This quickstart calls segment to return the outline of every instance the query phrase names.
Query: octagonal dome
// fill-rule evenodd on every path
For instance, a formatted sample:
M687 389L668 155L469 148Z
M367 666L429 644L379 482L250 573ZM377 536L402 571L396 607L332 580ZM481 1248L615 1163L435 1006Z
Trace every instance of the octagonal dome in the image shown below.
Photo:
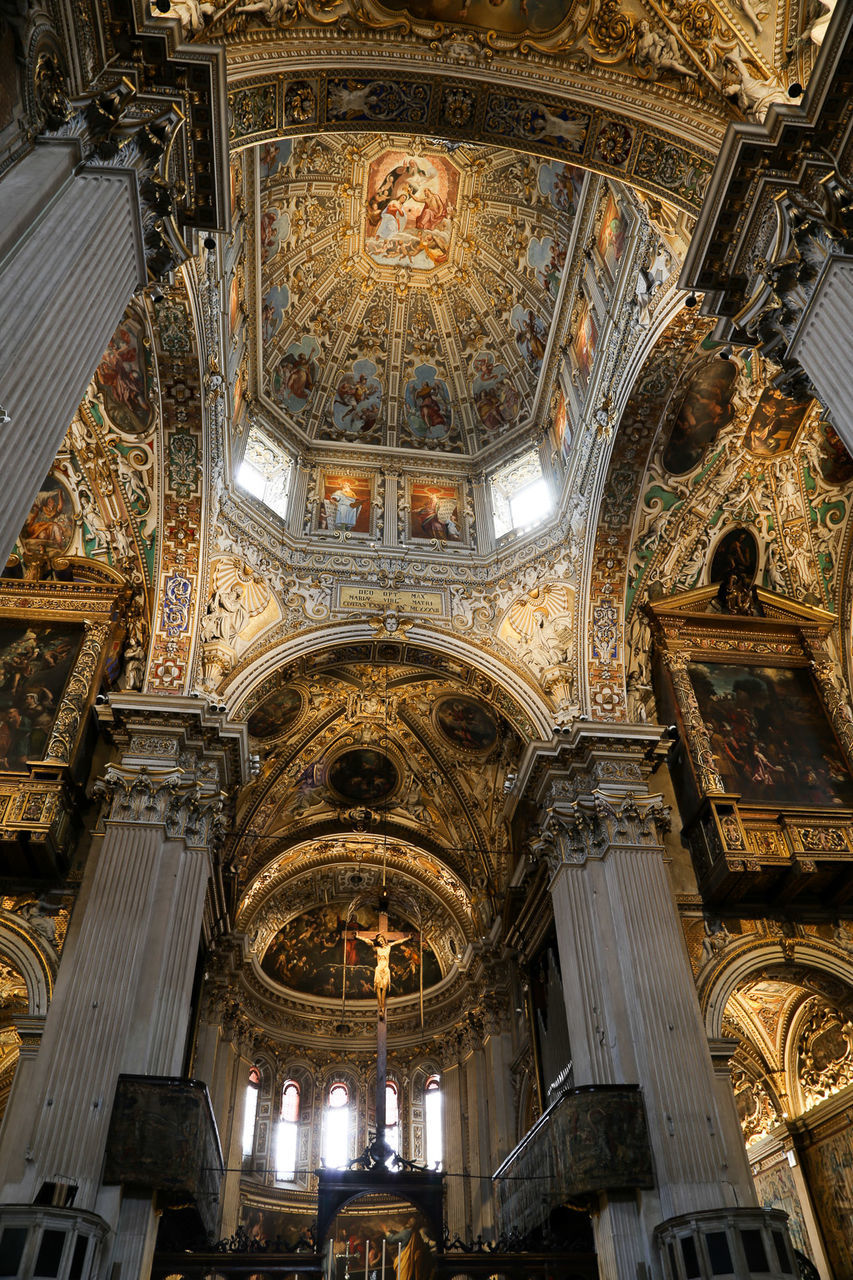
M561 341L561 288L585 174L580 170L506 150L375 134L316 136L257 147L256 264L256 364L261 395L282 425L298 437L360 447L372 445L474 456L500 438L511 445L534 419L538 400L547 394L552 352Z

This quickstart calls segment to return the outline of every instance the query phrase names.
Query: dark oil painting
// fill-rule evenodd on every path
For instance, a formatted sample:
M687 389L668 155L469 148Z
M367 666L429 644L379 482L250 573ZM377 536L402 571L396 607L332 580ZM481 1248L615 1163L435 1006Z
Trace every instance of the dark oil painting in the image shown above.
M670 473L680 475L691 471L701 460L707 446L713 442L721 429L728 424L731 416L730 396L736 375L735 363L717 358L704 365L692 379L673 426L663 454L664 465Z
M316 1221L316 1211L292 1209L284 1210L277 1207L242 1204L240 1215L240 1227L248 1238L250 1249L266 1249L283 1252L300 1251L314 1245L313 1229Z
M848 484L853 478L853 459L833 427L828 422L820 422L819 427L819 438L820 444L819 467L822 477L828 484L837 485Z
M444 698L437 704L435 715L437 724L443 735L454 745L466 751L485 752L491 749L497 741L498 727L494 717L482 704L466 696L454 695Z
M757 456L774 456L790 448L810 406L810 402L794 402L774 388L766 388L762 393L749 424L744 439L744 447Z
M283 986L312 995L341 998L343 991L343 976L345 960L347 998L370 999L374 997L375 956L373 945L354 936L360 930L374 935L378 927L375 912L366 908L357 910L346 923L346 905L316 907L291 919L274 937L263 956L261 967L268 976ZM390 997L417 993L419 989L420 941L417 927L390 916L389 931L410 935L405 940L394 944L390 953L391 982ZM424 943L424 987L432 986L441 980L441 970L433 951Z
M302 698L296 689L284 686L262 701L250 714L247 721L249 732L253 737L264 740L278 736L294 721L302 706Z
M370 748L357 748L341 754L332 763L328 772L328 785L342 798L355 804L377 804L387 799L397 786L398 774L395 764L384 753Z
M434 1252L437 1243L431 1239L427 1218L413 1206L397 1207L384 1211L374 1207L359 1209L352 1202L335 1218L330 1234L333 1280L430 1280L435 1271Z
M745 802L781 806L853 806L853 782L807 669L772 668L737 664L690 663L689 670L701 714L709 733L716 764L728 792L739 794Z
M758 548L756 540L750 531L744 528L738 528L732 530L723 537L717 546L711 563L710 582L725 582L737 573L748 585L753 582L757 568L758 556Z
M3 621L0 625L0 771L25 772L27 760L43 759L66 682L79 653L83 636L82 627L74 624L28 625Z

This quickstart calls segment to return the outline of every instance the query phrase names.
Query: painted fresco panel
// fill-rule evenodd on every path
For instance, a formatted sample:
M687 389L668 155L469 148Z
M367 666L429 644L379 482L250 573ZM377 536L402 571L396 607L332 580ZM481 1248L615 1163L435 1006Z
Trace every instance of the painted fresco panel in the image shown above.
M346 990L348 999L373 999L375 960L372 945L354 936L356 930L374 932L377 926L375 912L360 908L346 921L346 905L314 908L291 919L272 939L261 961L261 967L268 976L283 986L312 995L340 998L343 993L344 966L346 962ZM420 985L419 939L416 927L392 915L389 919L389 931L409 934L408 939L393 946L390 955L391 981L390 996L416 994ZM425 942L423 984L426 989L441 980L440 966L431 948ZM345 926L349 936L343 938Z
M360 1210L350 1205L335 1217L331 1233L332 1273L334 1280L430 1280L435 1270L434 1253L437 1245L430 1237L427 1219L413 1207L397 1208L388 1211Z
M323 480L323 497L320 505L319 528L332 531L354 533L369 533L371 524L372 492L372 479L367 476L356 476L343 473L325 473Z
M405 266L429 272L448 261L453 221L458 202L459 170L447 159L440 156L408 155L401 151L386 151L374 160L369 168L364 229L364 247L369 257L381 266Z
M730 530L721 540L717 546L712 559L710 574L710 582L724 582L736 573L749 584L753 582L757 568L758 556L758 548L756 540L750 531L744 528Z
M0 771L22 772L26 770L26 760L43 760L68 677L77 659L83 639L82 627L74 624L31 624L2 621L0 625Z
M497 6L494 0L382 0L385 7L395 12L407 13L430 22L463 23L490 31L494 30L506 35L517 35L530 31L541 34L553 30L561 25L574 6L566 0L498 0Z
M353 804L377 804L387 799L395 789L399 781L398 771L392 760L383 752L364 747L359 747L345 752L335 758L329 767L328 774L329 785L340 797Z
M277 737L294 721L302 706L302 699L297 690L286 686L272 694L255 707L248 718L247 725L251 735L262 740Z
M464 696L452 695L441 700L436 706L435 717L439 730L449 742L465 751L488 752L495 744L498 736L498 725L490 711L478 701Z
M133 435L144 435L153 427L155 412L151 394L151 360L145 340L146 336L143 324L135 316L126 316L114 334L95 374L95 384L102 398L105 410L112 421L122 432Z
M598 336L594 313L587 302L579 319L574 345L574 351L584 382L588 383L594 362Z
M696 662L688 668L701 713L709 732L717 766L728 791L741 795L745 802L782 806L853 806L853 783L807 670Z
M428 540L436 539L457 542L463 541L459 510L460 506L458 485L421 481L414 481L411 490L411 538Z
M61 553L69 548L74 532L74 511L70 492L55 476L49 475L38 493L21 532L20 541L29 549L42 547L47 552Z
M762 393L749 424L744 439L744 447L758 456L775 456L791 447L797 432L810 408L810 403L796 403L773 388L766 388Z
M703 366L692 379L673 426L663 456L665 469L677 476L689 472L700 462L707 446L715 440L720 430L729 423L731 416L730 397L737 371L734 362L716 359Z
M625 248L627 232L627 219L611 193L608 193L608 198L597 239L598 250L611 278L615 280Z

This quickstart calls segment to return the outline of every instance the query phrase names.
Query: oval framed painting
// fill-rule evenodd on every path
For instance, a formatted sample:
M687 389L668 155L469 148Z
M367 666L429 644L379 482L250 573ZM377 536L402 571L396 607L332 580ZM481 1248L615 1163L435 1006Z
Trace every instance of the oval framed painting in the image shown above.
M260 702L251 712L246 720L250 735L258 739L266 740L279 736L296 720L302 709L303 701L300 692L292 686L286 685Z
M753 584L758 564L758 546L754 535L746 528L740 527L731 530L720 539L714 551L711 563L709 582L714 583L728 581L734 574L738 575L749 585Z
M331 762L327 775L328 786L342 799L352 804L377 805L386 802L399 785L399 773L397 767L387 754L376 749L359 747L344 751Z
M437 728L444 738L457 749L478 754L485 754L492 750L498 739L498 722L489 709L478 701L468 696L454 694L440 698L434 709L434 720Z

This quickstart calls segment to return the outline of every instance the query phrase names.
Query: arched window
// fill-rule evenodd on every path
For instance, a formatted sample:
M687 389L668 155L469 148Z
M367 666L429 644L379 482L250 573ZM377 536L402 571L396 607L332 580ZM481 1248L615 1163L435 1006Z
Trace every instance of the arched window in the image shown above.
M242 1153L244 1159L251 1158L254 1148L255 1128L261 1079L260 1072L257 1067L251 1067L249 1074L249 1079L246 1090L242 1139Z
M426 1160L428 1166L437 1170L441 1170L443 1162L442 1100L439 1075L433 1075L426 1080L424 1099L425 1118Z
M396 1155L400 1153L400 1134L398 1089L396 1083L392 1081L386 1081L386 1126L385 1133L386 1141ZM394 1157L389 1157L386 1163L390 1169L395 1167Z
M296 1164L300 1099L300 1088L296 1080L288 1079L282 1088L281 1114L278 1130L276 1149L276 1180L281 1181L292 1181L296 1171Z
M345 1168L349 1160L350 1116L350 1097L347 1085L339 1081L333 1083L329 1089L326 1109L323 1154L325 1165L330 1168Z

